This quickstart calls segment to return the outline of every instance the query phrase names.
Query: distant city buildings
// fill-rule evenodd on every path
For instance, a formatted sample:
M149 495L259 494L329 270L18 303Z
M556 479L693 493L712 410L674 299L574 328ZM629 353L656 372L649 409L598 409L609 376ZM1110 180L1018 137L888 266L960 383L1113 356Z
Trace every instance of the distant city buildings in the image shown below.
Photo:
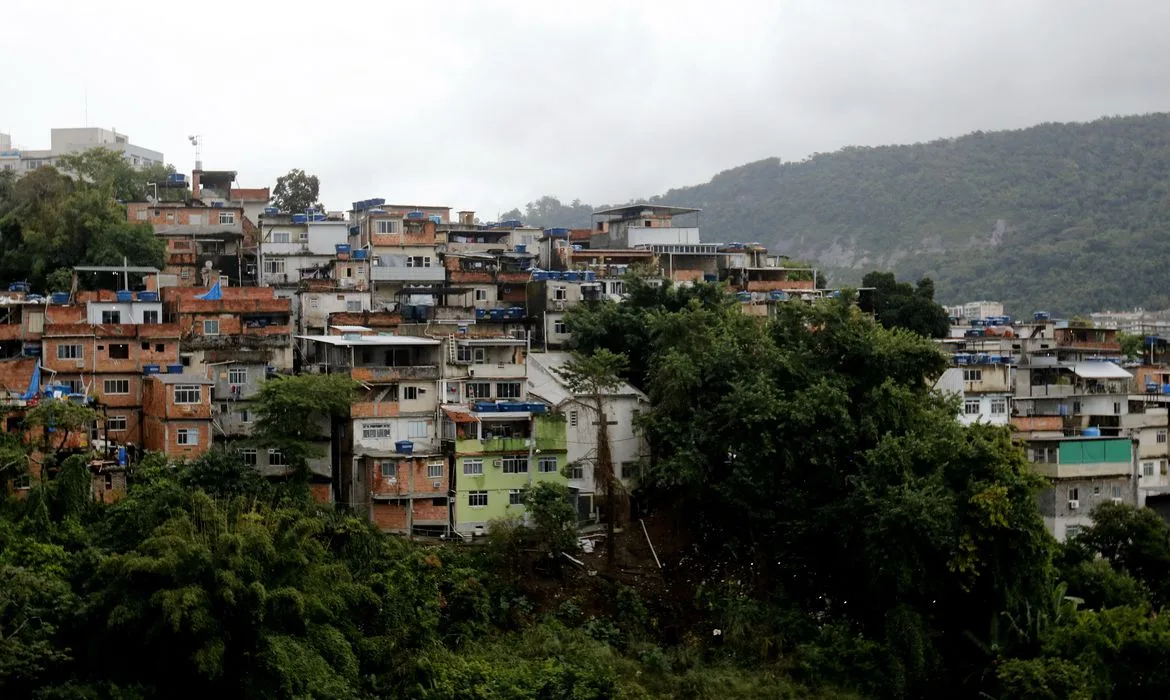
M138 169L165 163L163 153L129 143L129 135L119 133L115 130L95 127L77 128L53 128L50 132L50 147L46 149L24 149L14 148L10 134L0 134L0 168L14 171L19 175L45 166L58 164L58 158L63 155L80 153L93 148L104 148L121 152L129 163Z

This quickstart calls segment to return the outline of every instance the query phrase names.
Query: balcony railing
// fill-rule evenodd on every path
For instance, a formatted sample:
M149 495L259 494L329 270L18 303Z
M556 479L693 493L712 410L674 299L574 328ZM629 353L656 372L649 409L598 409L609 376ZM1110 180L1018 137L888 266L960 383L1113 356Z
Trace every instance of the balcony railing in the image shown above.
M438 366L401 366L397 367L377 366L360 366L352 368L351 375L355 381L366 383L390 383L405 380L437 380L439 376Z

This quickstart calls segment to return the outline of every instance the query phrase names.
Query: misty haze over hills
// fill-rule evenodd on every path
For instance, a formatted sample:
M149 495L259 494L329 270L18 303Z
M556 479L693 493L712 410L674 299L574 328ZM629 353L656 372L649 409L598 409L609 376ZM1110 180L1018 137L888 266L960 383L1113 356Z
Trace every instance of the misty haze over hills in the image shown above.
M847 148L792 163L770 158L721 172L707 183L671 190L648 201L700 207L704 241L760 241L776 252L819 263L837 284L855 283L870 269L891 269L903 277L932 276L944 304L979 298L1001 299L1015 315L1041 308L1062 314L1104 309L1170 307L1166 281L1170 263L1170 114L1105 118L1088 123L1048 123L1021 130L971 133L962 137L909 145ZM505 215L543 226L588 226L592 205L546 197Z

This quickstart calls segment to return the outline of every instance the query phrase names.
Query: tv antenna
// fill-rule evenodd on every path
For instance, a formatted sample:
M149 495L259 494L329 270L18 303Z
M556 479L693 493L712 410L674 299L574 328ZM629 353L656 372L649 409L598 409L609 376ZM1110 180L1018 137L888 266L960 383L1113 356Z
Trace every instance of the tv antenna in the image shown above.
M191 144L195 149L195 170L202 170L201 154L202 136L200 135L189 135L188 138Z

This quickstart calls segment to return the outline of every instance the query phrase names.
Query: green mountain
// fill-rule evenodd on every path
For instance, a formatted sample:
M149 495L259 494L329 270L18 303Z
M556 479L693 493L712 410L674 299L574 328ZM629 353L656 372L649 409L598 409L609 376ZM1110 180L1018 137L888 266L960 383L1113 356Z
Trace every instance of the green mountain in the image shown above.
M701 207L705 241L757 241L791 257L818 261L837 283L856 283L868 269L888 269L903 277L931 276L943 304L978 299L999 299L1018 315L1041 309L1067 314L1106 309L1170 307L1170 119L1170 114L1107 118L1087 123L1050 123L1015 131L977 132L961 137L911 145L848 148L787 163L773 157L719 173L709 183L671 190L649 201ZM577 219L586 206L554 206L546 199L529 207L530 213L562 217L561 222L529 220L550 225L587 225Z

